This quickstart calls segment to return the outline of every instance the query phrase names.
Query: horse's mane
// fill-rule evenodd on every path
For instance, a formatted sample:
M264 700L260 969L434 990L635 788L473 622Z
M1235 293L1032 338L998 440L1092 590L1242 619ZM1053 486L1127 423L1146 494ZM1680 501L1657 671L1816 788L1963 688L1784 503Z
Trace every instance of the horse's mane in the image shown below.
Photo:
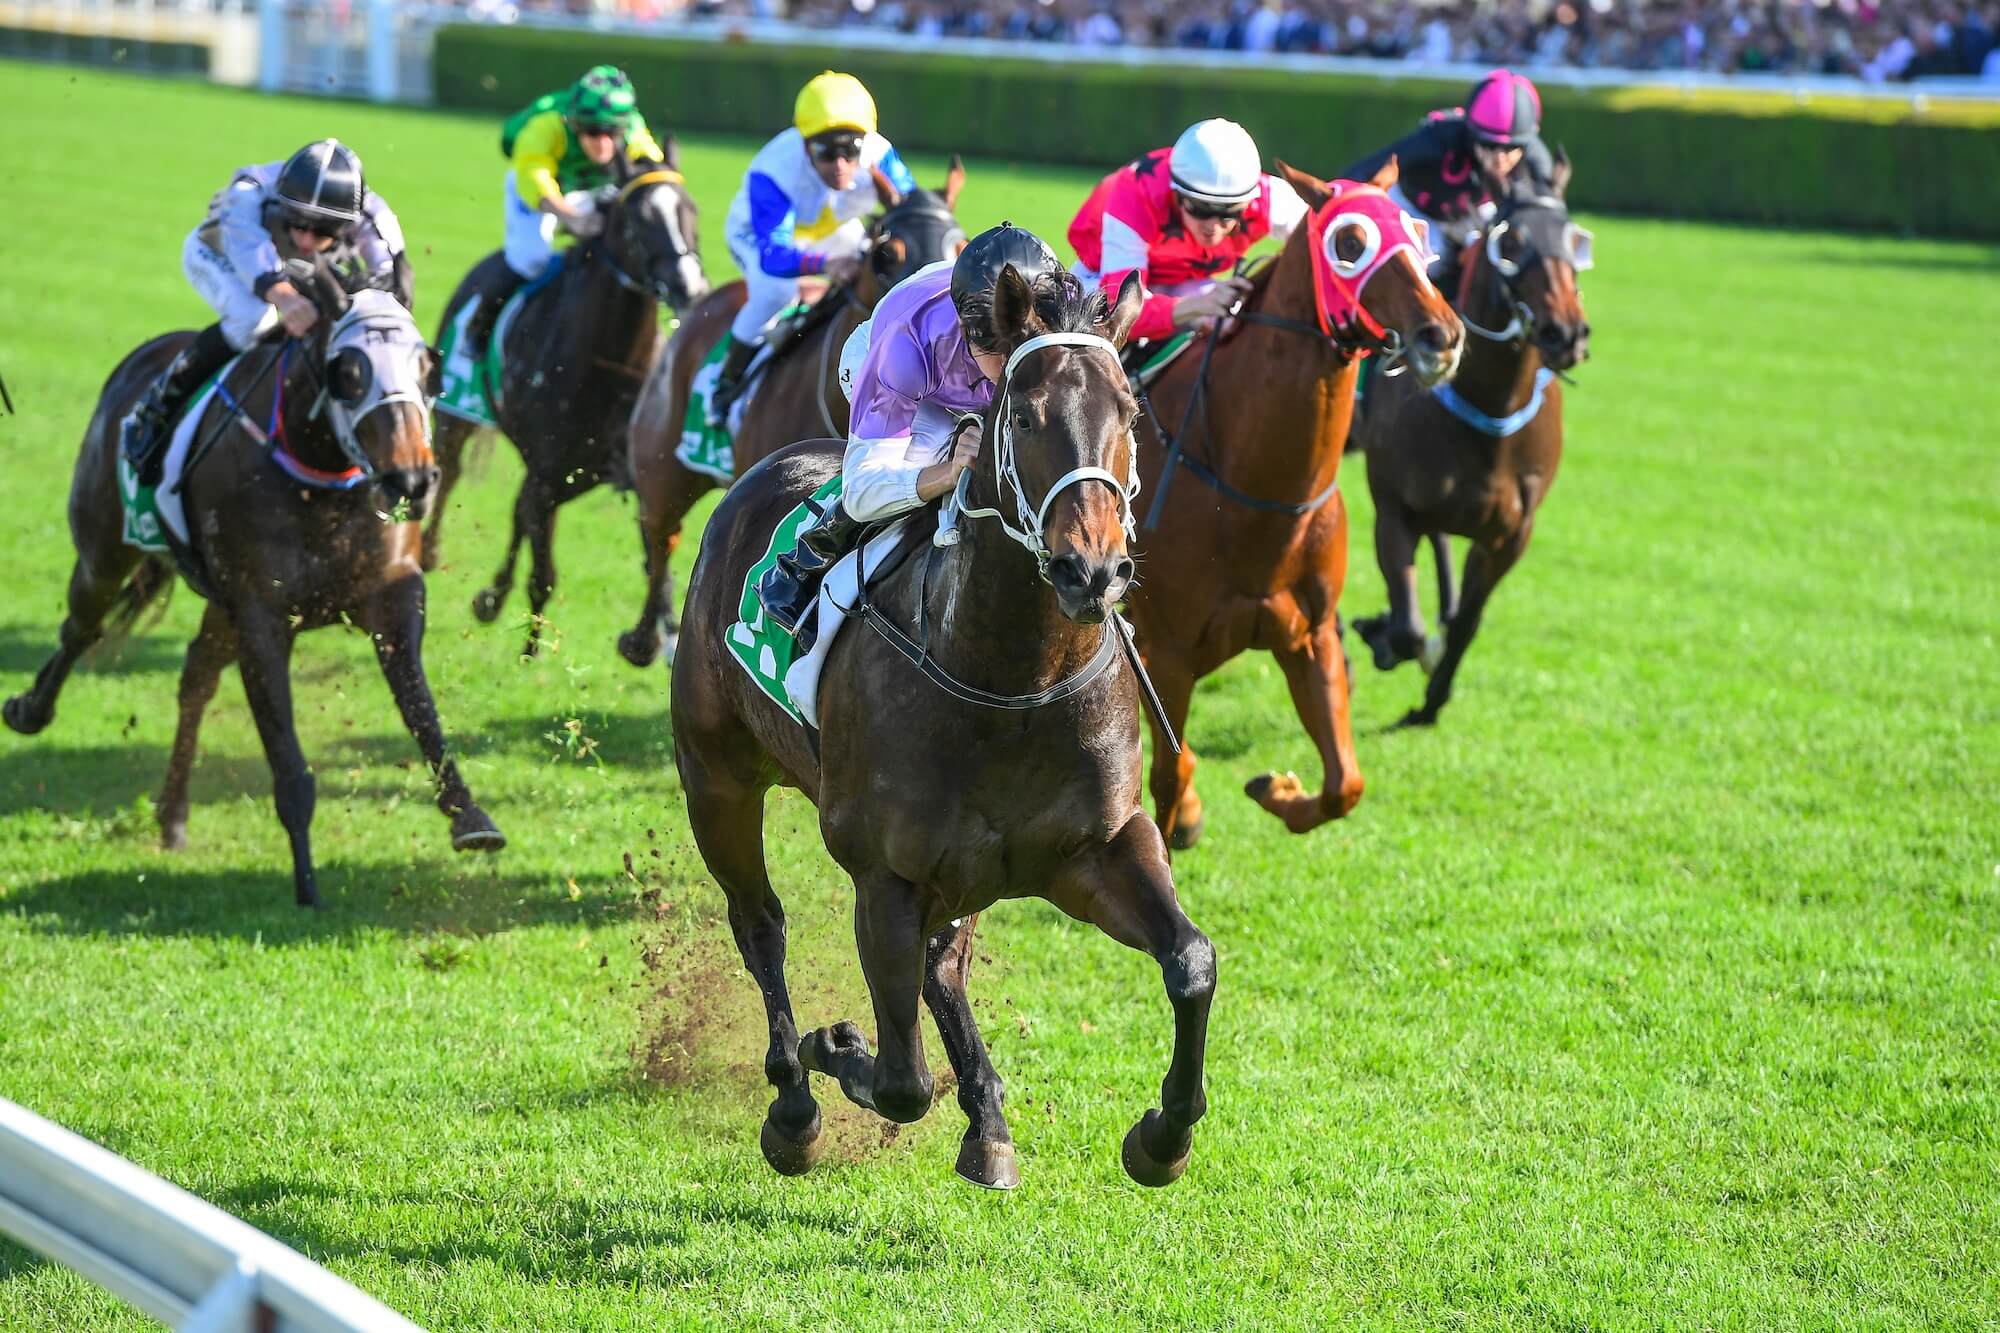
M1070 272L1059 272L1038 277L1032 287L1036 315L1047 333L1096 332L1108 319L1113 296L1100 289L1086 291L1080 281Z

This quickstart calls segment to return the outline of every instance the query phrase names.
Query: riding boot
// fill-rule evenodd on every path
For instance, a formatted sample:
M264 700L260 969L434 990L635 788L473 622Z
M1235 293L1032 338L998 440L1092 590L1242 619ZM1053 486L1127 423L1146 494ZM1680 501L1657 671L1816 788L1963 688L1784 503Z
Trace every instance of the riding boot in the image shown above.
M759 348L758 342L745 341L730 334L727 351L716 380L710 392L706 416L707 425L712 429L719 428L726 422L729 408L742 389L746 373Z
M866 525L848 515L843 505L836 498L810 525L798 532L793 549L780 557L758 583L758 595L769 617L799 641L799 653L807 651L810 643L800 639L799 629L815 601L821 583L828 570L852 548Z
M234 354L218 322L202 329L150 386L121 422L121 449L141 486L157 486L162 478L169 426L195 391L230 360Z
M475 367L482 364L500 313L509 298L527 280L504 263L480 289L478 305L465 329L466 351Z

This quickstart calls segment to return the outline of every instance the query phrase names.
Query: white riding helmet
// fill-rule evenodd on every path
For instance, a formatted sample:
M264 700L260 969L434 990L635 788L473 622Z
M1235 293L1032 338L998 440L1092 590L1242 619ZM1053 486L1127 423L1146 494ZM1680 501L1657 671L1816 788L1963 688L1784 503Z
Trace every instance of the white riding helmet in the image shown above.
M1243 127L1232 121L1218 118L1201 121L1185 130L1172 149L1169 166L1173 188L1191 199L1223 205L1245 203L1257 194L1263 176L1261 158L1253 140Z

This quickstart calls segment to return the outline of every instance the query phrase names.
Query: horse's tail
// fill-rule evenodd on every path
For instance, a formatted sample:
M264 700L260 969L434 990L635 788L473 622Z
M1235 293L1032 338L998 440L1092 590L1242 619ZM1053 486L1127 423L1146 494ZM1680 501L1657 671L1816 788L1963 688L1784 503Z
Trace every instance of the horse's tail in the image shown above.
M171 565L161 557L148 555L142 562L134 575L117 594L105 623L105 642L116 645L129 636L148 607L157 601L154 623L164 616L173 586L178 581Z

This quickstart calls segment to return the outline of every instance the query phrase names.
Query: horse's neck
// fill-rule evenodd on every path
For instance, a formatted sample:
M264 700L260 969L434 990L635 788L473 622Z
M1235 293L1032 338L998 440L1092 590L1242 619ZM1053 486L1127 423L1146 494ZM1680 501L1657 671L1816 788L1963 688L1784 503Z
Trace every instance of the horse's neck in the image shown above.
M273 434L273 445L280 443L294 459L316 470L331 473L343 472L352 464L340 446L324 404L320 402L320 384L312 369L324 356L320 345L294 342L284 354L283 372L274 369L259 388L256 403L244 402L245 411L262 427L269 421L273 401L281 394L278 428ZM245 357L238 367L253 365L253 358Z
M1539 352L1528 337L1499 342L1468 330L1461 362L1452 382L1460 398L1482 413L1495 418L1506 417L1523 408L1532 396L1535 376L1542 364ZM1483 255L1472 259L1460 313L1474 325L1499 333L1515 320L1514 299L1488 266Z
M1275 260L1273 272L1249 308L1315 332L1243 321L1215 350L1206 387L1200 390L1208 400L1188 426L1188 445L1230 483L1254 494L1303 498L1324 488L1337 470L1351 424L1357 362L1342 358L1317 331L1320 327L1304 224Z
M619 270L629 272L628 266L613 250L607 224L607 234L580 266L575 295L566 294L562 304L575 310L568 323L588 357L581 368L586 369L596 360L624 362L637 341L657 326L657 301L649 294L632 290L619 279Z
M932 655L951 673L990 692L1027 694L1039 691L1081 668L1098 649L1102 630L1073 622L1062 615L1052 590L1042 578L1035 558L1005 533L994 519L959 517L960 542L937 558L927 598ZM991 497L996 492L988 477L971 503L976 507L1002 508ZM1003 503L1011 510L1011 494Z

